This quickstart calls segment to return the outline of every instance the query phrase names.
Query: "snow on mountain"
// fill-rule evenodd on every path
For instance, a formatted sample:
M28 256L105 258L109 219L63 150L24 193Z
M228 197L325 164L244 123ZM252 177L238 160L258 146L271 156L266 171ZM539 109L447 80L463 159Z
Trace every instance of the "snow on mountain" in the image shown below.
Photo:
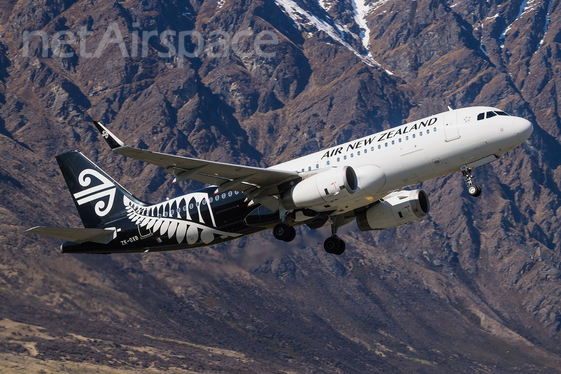
M365 63L370 66L381 66L378 62L373 59L370 52L365 55L362 54L350 44L346 40L348 36L353 37L358 37L347 28L336 21L330 21L317 16L305 10L293 0L275 0L275 2L294 22L296 27L300 30L307 32L308 37L312 36L314 31L322 31L326 33L333 39L351 51ZM366 16L370 13L370 8L360 1L351 0L355 15L354 16L355 21L362 30L360 38L364 47L368 52L368 40L370 31L366 23ZM327 11L331 8L325 0L319 0L318 2L321 7ZM390 74L392 72L386 71Z
M510 30L515 22L521 17L525 14L533 10L532 2L533 4L534 0L524 0L521 4L519 12L517 16L513 22L506 27L506 28L501 34L499 38L500 48L504 48L504 44L506 37L506 35Z
M365 0L351 0L354 12L354 18L356 23L358 24L362 31L360 36L362 40L363 45L365 49L369 50L369 42L370 28L369 30L366 20L366 16L370 13L371 9L370 6L366 5ZM368 55L371 55L370 51Z

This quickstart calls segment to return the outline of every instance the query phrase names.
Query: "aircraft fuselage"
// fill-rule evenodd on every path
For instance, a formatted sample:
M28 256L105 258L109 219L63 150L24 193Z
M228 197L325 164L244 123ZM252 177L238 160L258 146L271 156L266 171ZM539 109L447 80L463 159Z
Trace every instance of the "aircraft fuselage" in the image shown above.
M498 109L487 107L474 107L448 111L323 150L271 167L270 170L285 170L297 172L303 179L330 169L351 166L357 174L358 184L356 192L331 202L322 202L301 210L294 220L294 225L303 224L315 214L344 215L351 217L354 211L380 200L393 191L434 178L459 171L462 166L477 167L496 160L502 155L525 141L532 133L532 124L525 119L506 115ZM118 228L115 240L101 247L94 243L66 243L61 247L64 253L103 253L159 251L192 248L219 243L270 228L281 220L274 204L281 204L279 200L248 206L248 197L241 192L230 190L215 194L216 186L207 188L159 203L149 205L126 200L127 215L103 226Z

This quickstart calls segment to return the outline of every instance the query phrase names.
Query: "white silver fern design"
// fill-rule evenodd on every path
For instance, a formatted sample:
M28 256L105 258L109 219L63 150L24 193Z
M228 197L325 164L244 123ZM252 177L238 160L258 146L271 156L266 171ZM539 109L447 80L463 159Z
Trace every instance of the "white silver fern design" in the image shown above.
M188 244L192 245L201 242L207 245L212 243L217 236L223 239L239 237L241 234L227 232L216 229L216 226L212 209L208 201L208 195L205 193L193 193L178 198L154 205L146 206L138 205L125 196L123 202L126 208L128 218L139 226L160 236L167 236L169 240L175 237L179 245L184 241ZM192 220L189 208L182 210L176 207L187 207L192 204L193 210L196 206L199 223ZM211 222L206 223L201 212L201 205L207 205L210 214ZM161 210L166 213L164 215L158 214ZM210 223L215 227L209 227ZM174 203L176 208L172 209Z

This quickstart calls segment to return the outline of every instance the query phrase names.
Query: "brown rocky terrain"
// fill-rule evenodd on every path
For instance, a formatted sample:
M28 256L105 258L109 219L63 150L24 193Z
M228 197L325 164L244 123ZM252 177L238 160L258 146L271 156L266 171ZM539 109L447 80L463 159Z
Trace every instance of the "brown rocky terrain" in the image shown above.
M556 373L561 371L561 233L561 130L558 89L561 60L561 9L556 1L369 1L367 13L353 1L131 0L7 0L0 3L0 367L0 372L54 372L303 373ZM354 223L340 230L348 249L340 258L326 254L321 243L330 230L299 228L297 240L289 244L276 242L268 232L207 248L169 253L100 256L59 254L57 241L23 235L24 230L35 225L81 226L53 156L78 148L139 197L153 202L200 187L195 182L172 185L161 169L111 154L89 122L94 119L104 122L127 143L154 150L219 161L266 166L441 111L448 106L492 105L534 122L532 138L497 162L475 170L484 194L476 200L468 196L460 173L423 183L432 203L429 217L400 228L362 234ZM182 59L158 56L171 48L156 36L134 50L135 36L152 31L198 31L207 45L202 55ZM248 29L254 34L271 30L279 40L262 48L275 56L241 55L221 42L217 30L226 38ZM98 57L92 56L109 28L120 31L126 54L117 43L108 44ZM24 32L42 31L50 40L45 55L40 34L25 43ZM238 52L253 52L250 38L241 38ZM196 51L196 39L185 39L187 51ZM82 27L91 33L84 43L79 40ZM54 48L55 35L67 41ZM179 34L168 39L177 48Z

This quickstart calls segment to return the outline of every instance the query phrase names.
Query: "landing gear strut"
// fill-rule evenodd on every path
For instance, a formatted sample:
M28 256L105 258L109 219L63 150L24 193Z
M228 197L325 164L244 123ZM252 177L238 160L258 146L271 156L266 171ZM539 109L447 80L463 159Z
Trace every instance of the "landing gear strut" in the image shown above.
M328 238L324 241L324 248L326 252L332 254L339 255L343 254L346 248L345 242L337 236L337 232L338 228L344 224L344 220L343 216L336 216L332 225L331 224L332 236Z
M474 168L469 168L464 165L460 167L460 170L465 179L468 186L468 194L472 196L472 197L476 197L480 196L481 192L481 188L473 183L472 181L474 177L471 173L472 169Z
M276 239L281 240L287 242L293 241L296 235L296 231L295 228L283 222L276 225L273 230L273 234Z

